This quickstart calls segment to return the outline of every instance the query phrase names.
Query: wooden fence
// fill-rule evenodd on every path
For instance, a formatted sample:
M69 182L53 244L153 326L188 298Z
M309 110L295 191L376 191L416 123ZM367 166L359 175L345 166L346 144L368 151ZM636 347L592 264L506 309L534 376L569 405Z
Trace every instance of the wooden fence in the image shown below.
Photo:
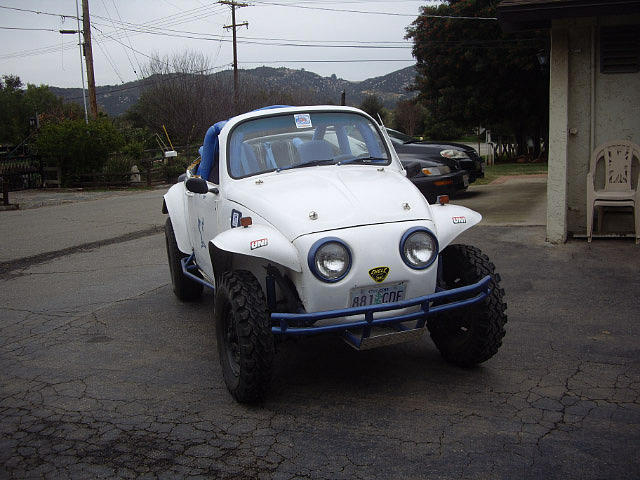
M44 161L37 157L23 152L19 155L0 155L0 181L7 192L25 189L59 187L110 188L133 186L149 186L175 182L178 176L185 171L186 166L195 160L198 156L197 146L184 146L175 148L179 155L175 157L165 158L158 149L145 151L142 159L134 161L128 159L121 153L115 153L111 155L102 171L79 173L73 173L65 172L54 160ZM113 169L113 165L122 167Z

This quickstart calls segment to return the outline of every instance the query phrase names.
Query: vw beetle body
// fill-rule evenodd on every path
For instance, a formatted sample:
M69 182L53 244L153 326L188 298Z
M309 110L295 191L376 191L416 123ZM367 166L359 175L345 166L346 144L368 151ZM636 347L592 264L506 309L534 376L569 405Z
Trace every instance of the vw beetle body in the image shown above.
M183 301L196 298L204 285L216 289L215 311L220 357L228 388L240 402L261 399L268 383L274 338L330 332L341 333L356 348L392 343L420 335L431 316L441 323L446 313L489 303L492 290L500 294L499 344L505 320L498 274L494 274L492 264L468 282L447 284L443 276L442 254L460 233L481 221L481 215L462 206L430 204L410 181L384 129L365 113L351 107L319 106L311 107L277 107L250 112L212 126L201 149L202 163L188 170L182 181L172 186L164 198L163 212L168 213L167 243L174 290ZM378 326L386 329L380 336Z

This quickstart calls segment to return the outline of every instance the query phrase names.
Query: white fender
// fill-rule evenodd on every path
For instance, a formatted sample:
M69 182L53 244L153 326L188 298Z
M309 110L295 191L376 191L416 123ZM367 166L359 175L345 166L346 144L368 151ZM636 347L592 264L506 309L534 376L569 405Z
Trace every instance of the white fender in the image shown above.
M447 204L444 205L436 204L430 206L434 222L436 226L439 245L441 251L463 232L481 221L482 215L477 212L462 206Z
M227 230L217 235L212 242L218 249L234 253L266 259L297 272L302 272L297 250L281 233L271 226L260 224L255 224L245 228L240 227Z
M189 240L189 236L186 223L185 194L185 186L184 182L179 182L171 187L164 196L163 213L166 206L166 213L170 216L178 248L184 253L189 254L193 252Z

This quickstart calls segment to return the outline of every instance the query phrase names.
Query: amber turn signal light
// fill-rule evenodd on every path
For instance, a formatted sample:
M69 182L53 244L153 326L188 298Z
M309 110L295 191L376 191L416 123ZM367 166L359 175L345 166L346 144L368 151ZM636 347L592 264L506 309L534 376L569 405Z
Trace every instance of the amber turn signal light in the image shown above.
M449 199L450 200L448 195L441 195L437 197L437 201L440 205L444 205L449 203Z
M252 225L252 218L250 217L242 217L240 220L240 222L241 226L245 228L251 225Z

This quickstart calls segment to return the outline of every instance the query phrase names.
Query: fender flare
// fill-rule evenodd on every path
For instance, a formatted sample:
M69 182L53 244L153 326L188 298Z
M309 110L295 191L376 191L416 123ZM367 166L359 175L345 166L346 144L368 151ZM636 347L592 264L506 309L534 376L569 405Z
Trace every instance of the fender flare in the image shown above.
M185 215L185 189L184 182L173 185L163 197L163 205L162 209L163 213L168 213L172 223L177 245L179 250L186 254L192 253L192 249L189 241L189 237Z
M291 242L272 226L260 224L255 224L246 228L240 227L227 230L217 235L211 242L215 248L210 248L214 270L216 264L225 263L224 252L238 254L265 259L276 263L296 272L301 272L302 270L297 250Z
M477 224L482 220L482 215L474 210L461 206L448 204L442 205L437 204L430 206L434 222L436 226L439 246L441 251L452 242L455 238L468 229Z

